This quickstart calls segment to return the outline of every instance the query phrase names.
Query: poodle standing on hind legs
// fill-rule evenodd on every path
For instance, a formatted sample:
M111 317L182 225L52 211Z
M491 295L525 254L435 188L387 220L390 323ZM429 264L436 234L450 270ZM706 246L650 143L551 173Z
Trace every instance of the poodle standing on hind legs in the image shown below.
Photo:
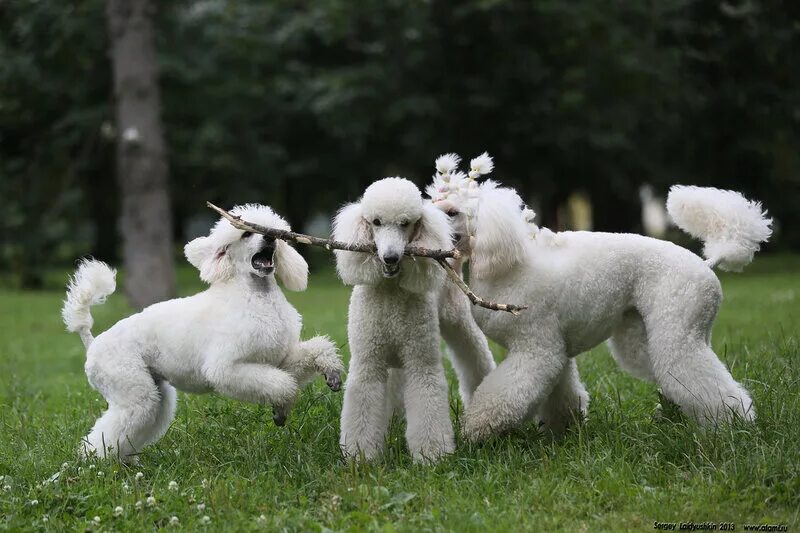
M343 366L331 341L323 336L300 342L301 318L277 286L274 273L289 290L300 291L306 289L308 268L304 258L285 242L238 230L223 218L214 227L209 236L195 239L184 247L188 261L200 270L200 277L211 285L207 290L194 296L157 303L119 322L93 339L90 306L101 302L115 290L115 272L104 263L92 260L82 262L70 283L62 315L69 331L78 332L87 350L86 371L90 384L104 396L109 406L86 437L81 450L83 455L115 456L126 462L135 462L139 450L163 437L173 420L176 403L175 388L191 392L216 392L238 400L272 405L275 423L282 426L302 386L318 373L323 374L330 389L338 390ZM289 230L288 224L266 206L247 205L234 208L231 212L263 225Z
M482 331L509 350L507 358L479 385L464 416L464 435L471 440L480 440L518 425L534 413L544 413L545 425L554 423L546 417L556 411L560 400L579 402L585 392L577 376L573 358L609 338L612 354L621 367L638 377L659 383L665 396L703 424L738 417L751 421L755 416L751 398L710 348L711 328L722 298L720 283L711 268L741 270L772 232L760 205L732 191L675 186L670 193L667 209L679 227L704 241L706 262L688 250L671 243L637 235L594 232L564 232L556 234L543 229L531 238L531 228L522 217L522 201L515 191L488 180L479 186L473 180L439 174L429 190L436 205L446 199L464 206L461 215L470 218L474 236L470 256L470 283L475 291L493 300L517 299L532 306L518 317L474 307L472 311ZM562 406L561 412L586 408L578 404ZM460 199L465 196L477 200L471 204Z
M338 213L334 222L334 239L351 243L375 243L377 255L336 250L337 271L344 282L353 286L348 315L348 334L351 356L342 412L340 445L347 456L374 459L382 453L393 406L389 383L390 369L402 369L403 399L407 424L406 440L414 461L433 460L454 450L454 436L449 414L448 387L439 350L438 294L445 274L438 264L430 259L404 257L404 249L409 245L433 249L445 249L450 247L450 230L446 215L428 203L424 203L417 186L402 178L386 178L370 185L359 202L346 206Z

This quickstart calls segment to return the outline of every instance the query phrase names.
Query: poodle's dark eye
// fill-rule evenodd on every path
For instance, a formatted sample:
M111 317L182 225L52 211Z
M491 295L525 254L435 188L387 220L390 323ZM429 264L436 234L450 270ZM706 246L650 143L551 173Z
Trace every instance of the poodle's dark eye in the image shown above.
M452 210L449 210L445 213L450 217L455 217L458 213L458 211L451 209Z
M242 238L247 238L251 236L252 236L253 233L249 231L245 231L242 235Z
M402 221L400 224L400 226L404 228L408 226L409 225L409 221Z
M381 223L380 219L376 218L372 221L372 222L374 226L380 226L381 224Z

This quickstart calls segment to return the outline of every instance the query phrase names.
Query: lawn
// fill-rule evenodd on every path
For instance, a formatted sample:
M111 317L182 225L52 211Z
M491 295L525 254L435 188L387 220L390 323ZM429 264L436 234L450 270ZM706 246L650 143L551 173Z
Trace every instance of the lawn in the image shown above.
M90 388L83 373L84 350L77 335L65 333L59 313L66 273L54 273L48 290L33 293L0 288L0 530L142 530L182 528L189 530L455 530L654 530L654 522L734 522L738 531L746 524L799 524L800 495L800 256L759 256L746 274L722 275L725 300L714 330L713 347L735 375L753 394L758 415L755 425L738 424L702 432L660 401L656 387L620 372L603 346L579 357L580 372L592 397L589 419L556 443L540 437L532 425L477 447L459 442L456 453L433 467L412 464L405 449L402 422L394 420L384 461L363 467L345 463L337 446L341 393L329 392L320 378L305 391L285 428L273 425L270 408L240 403L212 395L180 395L177 418L165 438L142 454L139 466L133 468L102 462L77 464L75 452L79 441L105 406L102 397ZM305 318L305 337L323 331L336 339L346 358L346 311L349 292L328 271L312 275L308 292L289 296ZM119 293L94 310L96 335L130 312ZM192 293L202 287L189 269L180 271L181 293ZM452 418L457 425L461 410L454 376L450 370Z

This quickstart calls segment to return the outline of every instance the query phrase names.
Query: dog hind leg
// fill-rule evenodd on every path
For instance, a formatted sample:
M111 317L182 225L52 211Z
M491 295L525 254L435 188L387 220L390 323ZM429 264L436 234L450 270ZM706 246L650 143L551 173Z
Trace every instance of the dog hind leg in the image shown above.
M589 395L580 379L575 358L570 358L563 370L553 390L539 409L538 418L543 423L542 430L556 437L563 434L566 429L575 419L581 420L586 417L589 401Z
M638 311L634 310L625 313L621 323L614 331L608 342L609 348L614 359L621 368L637 378L649 381L655 380L648 350L648 337L644 322Z
M162 380L158 384L161 400L157 415L154 421L145 431L142 436L143 446L153 444L159 440L165 435L171 424L175 415L177 400L177 394L175 388L169 383Z
M702 424L714 423L737 417L753 421L755 414L750 395L733 377L708 344L711 329L718 305L718 299L710 297L704 299L692 298L675 305L658 307L643 314L648 334L648 347L655 377L665 397L679 405L684 412L698 420ZM702 294L702 290L689 286L691 292Z
M158 418L161 410L162 396L152 376L140 360L122 364L117 360L110 359L101 361L95 360L87 363L87 374L93 386L103 394L108 404L108 408L98 420L81 445L80 452L84 458L95 454L102 458L115 457L124 462L137 462L136 454L147 443L151 428Z

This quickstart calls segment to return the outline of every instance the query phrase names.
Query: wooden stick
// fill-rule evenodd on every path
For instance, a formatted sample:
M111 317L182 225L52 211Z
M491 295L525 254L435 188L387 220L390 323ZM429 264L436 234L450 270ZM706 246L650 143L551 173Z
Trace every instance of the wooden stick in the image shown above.
M235 228L261 234L278 239L304 244L318 246L331 250L340 250L365 253L376 253L377 249L374 244L354 244L328 239L324 239L290 231L266 227L243 220L238 215L234 215L208 201L207 206L214 210L231 223ZM460 259L462 255L458 250L435 250L412 246L407 246L404 251L404 255L430 258L436 260L443 260L447 258Z
M457 285L468 298L473 305L477 305L491 310L504 311L508 312L514 315L519 315L521 311L528 309L528 306L524 305L505 304L486 301L479 297L475 294L446 260L437 260L447 273L450 280Z
M309 245L319 246L329 250L340 250L364 253L376 253L378 248L373 244L352 244L334 240L315 237L290 231L266 227L243 220L240 216L234 215L208 201L206 205L215 211L232 224L235 228L261 234L278 239ZM458 260L462 258L462 254L457 250L433 250L419 247L409 246L405 248L404 254L409 256L429 258L435 260L446 272L450 280L467 296L471 303L491 310L504 311L517 315L528 307L524 305L504 304L487 301L477 296L461 278L446 260L450 258Z

